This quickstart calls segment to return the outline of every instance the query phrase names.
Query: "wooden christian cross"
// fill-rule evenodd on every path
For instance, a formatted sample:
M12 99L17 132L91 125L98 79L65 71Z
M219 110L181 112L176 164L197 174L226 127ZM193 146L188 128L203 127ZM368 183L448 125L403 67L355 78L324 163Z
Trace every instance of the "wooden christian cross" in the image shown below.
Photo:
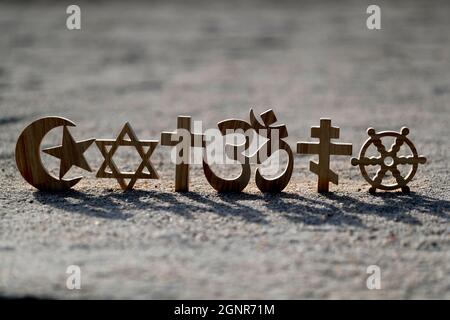
M195 134L191 132L191 117L187 116L177 116L177 130L174 132L161 132L161 145L168 146L176 146L176 151L180 159L177 159L175 177L175 191L180 192L189 191L189 167L191 151L190 151L191 147L205 147L204 138L204 134ZM177 131L182 128L181 132Z

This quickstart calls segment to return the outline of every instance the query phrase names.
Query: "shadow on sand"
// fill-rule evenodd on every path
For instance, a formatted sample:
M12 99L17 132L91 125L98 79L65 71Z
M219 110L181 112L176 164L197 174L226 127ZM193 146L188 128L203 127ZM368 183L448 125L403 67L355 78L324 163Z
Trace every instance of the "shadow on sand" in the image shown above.
M388 220L414 225L422 224L411 212L417 211L436 216L446 221L450 221L450 202L414 193L407 194L397 193L379 193L370 197L375 197L375 201L371 202L363 201L357 198L335 193L325 194L312 198L308 198L295 193L264 194L230 193L225 194L217 193L206 195L193 192L183 193L174 193L170 192L134 190L130 192L105 192L101 195L85 193L72 190L57 195L38 191L34 193L35 199L40 203L64 210L98 218L111 219L127 219L132 217L135 211L146 211L150 213L164 212L190 218L196 213L211 212L223 216L234 216L251 223L266 224L268 215L281 216L295 223L302 223L308 225L343 225L359 227L365 227L361 219L361 215L374 215Z

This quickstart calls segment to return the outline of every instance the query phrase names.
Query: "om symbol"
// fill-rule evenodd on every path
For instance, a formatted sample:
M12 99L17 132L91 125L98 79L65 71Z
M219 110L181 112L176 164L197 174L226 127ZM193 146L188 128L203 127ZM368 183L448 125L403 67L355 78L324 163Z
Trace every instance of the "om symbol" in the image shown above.
M286 125L280 125L272 126L277 120L274 111L270 109L260 114L262 123L257 120L252 109L250 111L250 123L246 121L237 119L230 119L219 122L218 125L219 130L223 136L231 132L244 134L245 138L245 142L240 144L225 144L225 152L228 157L240 163L241 167L241 172L239 176L233 179L228 179L222 178L215 174L211 169L206 156L203 159L203 168L205 176L212 187L220 192L240 192L248 185L251 175L250 159L253 158L243 154L244 150L248 150L256 135L262 135L268 139L263 145L259 147L256 153L256 163L261 164L271 156L275 151L282 150L287 153L288 158L286 167L282 173L274 178L268 179L261 174L260 167L256 171L255 182L260 191L265 192L281 192L288 184L292 174L293 168L293 154L290 147L283 139L288 136ZM263 149L267 151L264 155ZM273 147L275 144L276 150Z

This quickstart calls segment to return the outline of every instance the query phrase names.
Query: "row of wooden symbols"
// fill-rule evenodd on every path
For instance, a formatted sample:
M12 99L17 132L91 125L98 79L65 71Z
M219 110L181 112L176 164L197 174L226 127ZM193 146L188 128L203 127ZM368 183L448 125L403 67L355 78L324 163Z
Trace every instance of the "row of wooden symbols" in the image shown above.
M123 189L132 189L138 179L159 179L158 175L150 160L152 154L158 144L158 140L139 140L129 123L126 123L116 139L94 139L75 141L68 130L68 126L76 126L72 121L59 117L47 117L35 121L25 128L19 137L16 147L16 161L19 171L28 183L41 190L48 191L56 191L67 190L80 181L81 177L70 179L63 178L73 165L86 170L92 171L83 154L94 141L105 159L95 175L99 178L115 178ZM408 184L416 173L419 164L426 163L426 157L418 155L416 148L408 138L409 129L403 127L400 132L390 131L377 132L370 127L367 131L369 137L360 150L359 157L351 159L351 164L359 167L363 177L372 186L368 191L400 189L404 192L409 192ZM219 122L218 127L221 134L225 136L231 131L252 132L256 135L262 134L270 139L276 131L278 149L285 151L288 156L286 169L275 178L269 179L263 176L258 168L256 172L255 181L258 188L263 192L281 192L290 181L293 169L293 153L289 145L283 139L288 136L286 125L275 125L277 119L272 109L261 113L262 124L255 116L253 110L250 110L250 121L230 119ZM319 156L319 162L310 161L310 170L318 176L318 192L329 192L329 181L338 185L338 175L330 169L330 155L352 155L352 143L335 143L330 140L339 138L339 128L332 126L330 119L320 119L320 127L311 127L311 137L319 139L318 142L297 142L297 154L314 154ZM191 132L191 117L179 116L177 120L177 130L173 132L161 132L161 145L175 147L180 156L187 160L176 164L175 181L175 191L189 191L189 157L192 147L200 146L205 151L209 146L204 134ZM210 185L219 192L240 192L247 186L251 178L250 157L243 156L243 152L249 148L253 135L245 135L245 143L238 145L226 145L225 152L232 160L240 162L241 172L239 176L232 179L223 178L215 174L204 151L202 164L205 176ZM63 125L62 145L41 150L61 160L59 178L52 176L42 164L40 153L42 140L49 131ZM113 157L119 146L133 146L143 160L135 172L121 172L115 163ZM383 184L383 179L389 171L395 179L395 183ZM375 147L379 155L370 157L366 154L371 146ZM403 165L410 165L410 171L404 176L398 168ZM258 150L255 163L261 164L266 158ZM394 139L392 146L388 150L383 143L384 138ZM409 149L409 156L398 155L402 145ZM366 167L379 166L375 175L370 176ZM266 149L269 157L274 151L269 142Z

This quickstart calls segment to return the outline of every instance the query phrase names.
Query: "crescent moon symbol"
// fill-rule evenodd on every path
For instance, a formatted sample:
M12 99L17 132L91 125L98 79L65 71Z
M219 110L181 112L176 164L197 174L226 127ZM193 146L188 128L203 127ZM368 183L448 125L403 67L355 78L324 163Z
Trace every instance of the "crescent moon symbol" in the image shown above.
M15 154L17 166L21 174L25 180L36 188L43 191L61 191L69 189L81 180L82 176L70 180L58 179L49 174L42 164L40 153L41 153L40 147L42 140L48 132L57 127L64 126L75 126L75 124L69 120L61 117L46 117L35 121L26 127L21 134L18 139L16 146Z

